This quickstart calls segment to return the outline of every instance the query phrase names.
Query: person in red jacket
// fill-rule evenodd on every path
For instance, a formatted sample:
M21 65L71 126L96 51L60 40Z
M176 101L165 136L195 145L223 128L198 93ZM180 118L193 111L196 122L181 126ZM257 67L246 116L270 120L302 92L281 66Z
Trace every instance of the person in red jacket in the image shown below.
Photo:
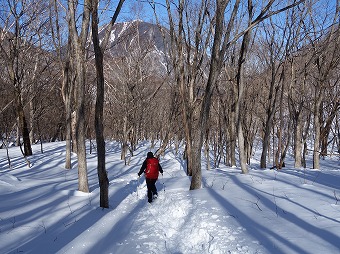
M163 170L157 158L155 158L152 152L147 152L147 157L143 163L140 170L138 174L139 177L144 172L146 180L148 201L150 203L155 199L156 199L158 194L157 193L156 182L158 178L159 172L163 175Z

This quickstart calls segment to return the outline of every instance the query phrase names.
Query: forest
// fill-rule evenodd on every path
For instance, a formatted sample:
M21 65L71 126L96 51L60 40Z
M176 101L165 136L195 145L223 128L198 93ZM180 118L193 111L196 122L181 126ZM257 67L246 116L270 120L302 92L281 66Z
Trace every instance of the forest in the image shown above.
M65 169L71 169L71 153L77 154L79 191L89 192L86 157L88 152L84 143L90 142L90 153L94 148L97 153L97 165L101 207L108 207L108 181L105 163L105 142L118 141L121 146L121 160L128 164L140 142L147 140L154 143L160 141L160 145L155 147L156 155L161 156L169 146L185 147L186 172L191 178L190 190L200 189L202 180L202 156L206 157L208 170L221 164L240 167L240 173L247 174L250 160L258 143L262 146L260 167L281 170L285 165L285 158L290 155L294 158L294 168L306 167L306 154L313 156L313 169L319 169L321 158L340 155L340 49L340 0L243 1L207 0L196 1L184 0L112 1L86 0L82 1L0 0L0 117L1 149L7 149L11 146L19 146L29 167L33 144L41 144L42 152L45 142L66 141ZM143 13L150 13L149 21L143 21ZM8 166L11 167L11 160L8 154Z

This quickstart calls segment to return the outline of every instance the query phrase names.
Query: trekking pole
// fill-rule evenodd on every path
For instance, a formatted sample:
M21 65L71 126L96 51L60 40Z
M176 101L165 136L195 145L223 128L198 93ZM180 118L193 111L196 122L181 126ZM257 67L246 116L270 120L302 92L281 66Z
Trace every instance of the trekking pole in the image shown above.
M163 173L162 174L162 180L164 193L165 195L165 186L164 182Z
M139 182L140 176L138 176L137 185L136 194L137 192L137 199L139 199L138 192L139 183L140 181Z

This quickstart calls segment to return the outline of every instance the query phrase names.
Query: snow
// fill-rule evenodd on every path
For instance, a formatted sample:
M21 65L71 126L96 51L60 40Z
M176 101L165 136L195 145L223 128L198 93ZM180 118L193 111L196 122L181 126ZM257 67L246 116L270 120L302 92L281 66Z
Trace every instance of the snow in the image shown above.
M112 30L110 36L110 40L109 38L110 43L113 43L115 40L115 30Z
M174 253L211 253L215 254L262 253L340 253L340 168L339 157L327 158L321 161L321 170L303 169L294 169L292 161L288 161L285 169L281 171L257 169L258 161L254 160L247 175L240 174L240 168L223 166L209 171L203 169L203 188L189 192L190 180L186 175L180 153L176 155L174 151L169 151L160 159L165 174L158 179L157 186L160 197L151 204L147 203L145 181L143 177L137 179L137 174L147 152L151 150L148 143L142 143L127 167L120 159L119 145L115 143L107 143L107 167L109 180L110 209L99 208L99 191L96 167L96 154L88 154L88 166L90 193L77 192L77 164L73 162L73 170L64 170L65 146L63 142L43 144L44 153L40 153L40 146L34 146L34 155L29 158L32 167L28 168L17 147L12 147L9 151L13 168L9 170L5 149L0 149L0 253Z

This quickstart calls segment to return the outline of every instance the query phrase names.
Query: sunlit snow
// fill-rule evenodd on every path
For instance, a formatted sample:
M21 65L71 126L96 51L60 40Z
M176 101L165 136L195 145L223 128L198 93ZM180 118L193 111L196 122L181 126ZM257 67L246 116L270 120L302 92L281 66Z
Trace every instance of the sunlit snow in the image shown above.
M138 179L137 174L147 152L157 150L150 148L149 143L141 143L131 160L130 165L126 166L120 159L120 148L118 143L107 143L106 166L110 183L109 193L110 209L99 208L99 191L96 167L96 154L87 154L90 193L78 192L76 156L73 156L73 170L64 170L65 156L63 142L43 144L44 153L40 153L40 146L34 146L34 155L29 157L32 167L28 168L18 148L14 147L9 150L12 166L9 170L5 149L0 149L0 253L184 253L244 254L256 253L340 253L340 166L339 157L327 158L321 161L321 170L294 169L291 157L286 163L287 167L280 171L258 169L259 162L254 158L248 175L241 174L239 168L223 166L209 171L202 169L203 178L202 189L189 191L190 179L185 173L183 154L170 150L160 158L164 171L157 184L159 198L152 204L146 203L146 188L144 178Z

